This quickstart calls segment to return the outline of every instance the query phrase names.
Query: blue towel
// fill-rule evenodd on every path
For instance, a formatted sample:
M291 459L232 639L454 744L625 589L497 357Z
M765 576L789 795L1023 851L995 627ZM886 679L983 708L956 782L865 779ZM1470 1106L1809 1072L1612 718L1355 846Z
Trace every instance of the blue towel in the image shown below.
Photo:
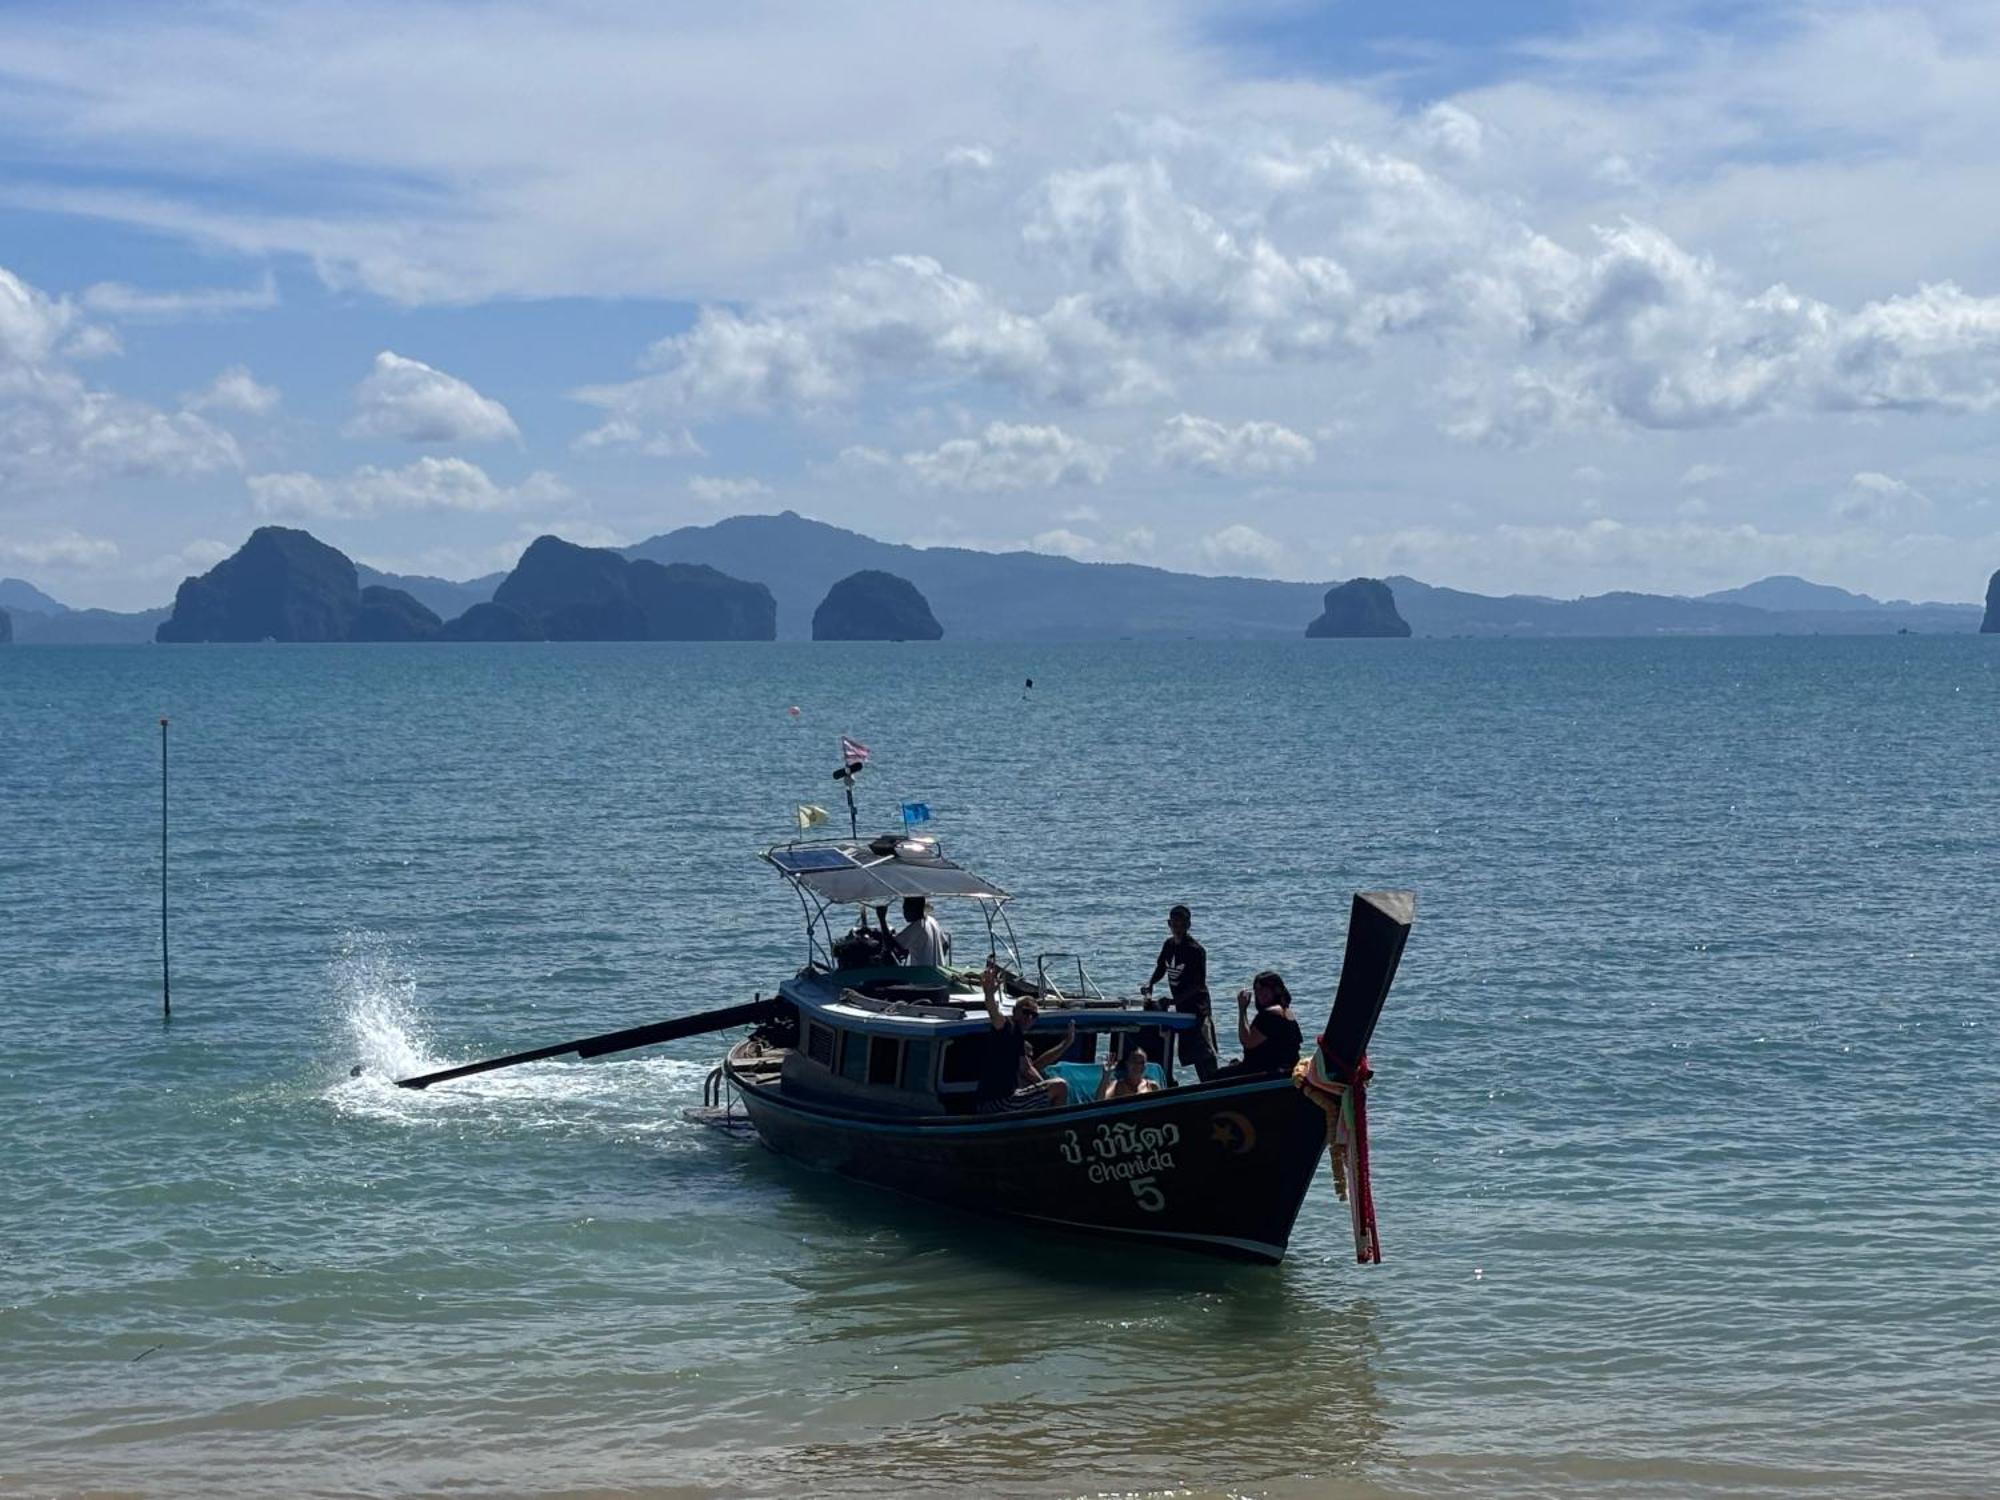
M1068 1083L1071 1101L1081 1101L1095 1098L1102 1081L1104 1069L1099 1063L1058 1062L1043 1070L1046 1075L1060 1076ZM1165 1076L1159 1064L1148 1063L1145 1070L1146 1078L1161 1087L1165 1087Z

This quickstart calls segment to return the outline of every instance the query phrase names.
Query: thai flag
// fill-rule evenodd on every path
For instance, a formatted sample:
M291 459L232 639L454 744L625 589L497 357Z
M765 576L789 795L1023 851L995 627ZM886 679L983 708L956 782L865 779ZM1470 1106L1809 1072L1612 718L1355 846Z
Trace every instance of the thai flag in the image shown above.
M867 746L846 736L842 736L840 740L841 761L845 765L852 766L866 764L871 756Z

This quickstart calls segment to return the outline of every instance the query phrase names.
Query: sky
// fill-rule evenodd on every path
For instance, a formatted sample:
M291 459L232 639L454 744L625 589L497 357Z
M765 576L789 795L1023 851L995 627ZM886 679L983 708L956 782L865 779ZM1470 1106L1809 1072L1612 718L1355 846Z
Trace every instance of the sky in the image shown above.
M2000 6L1572 0L1287 3L679 4L622 0L0 4L0 567L77 606L151 607L265 523L301 526L378 568L464 578L504 568L541 532L610 545L737 513L792 509L883 538L1306 580L1400 573L1480 592L1706 591L1786 572L1894 598L1976 600L2000 558Z

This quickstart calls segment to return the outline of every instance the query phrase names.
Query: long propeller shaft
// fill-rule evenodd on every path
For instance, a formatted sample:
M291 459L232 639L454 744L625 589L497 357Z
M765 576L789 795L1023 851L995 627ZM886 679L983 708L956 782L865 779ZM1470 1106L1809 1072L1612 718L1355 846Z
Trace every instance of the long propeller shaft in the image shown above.
M439 1083L512 1066L572 1054L585 1059L757 1023L777 1016L782 1003L773 997L669 1020L614 1031L457 1066L422 1075L396 1080L398 1086L420 1090Z

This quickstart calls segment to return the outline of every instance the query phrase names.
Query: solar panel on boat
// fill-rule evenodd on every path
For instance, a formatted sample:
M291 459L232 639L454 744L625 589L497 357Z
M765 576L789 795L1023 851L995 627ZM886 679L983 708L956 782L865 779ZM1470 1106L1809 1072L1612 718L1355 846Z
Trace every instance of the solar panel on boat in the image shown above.
M853 868L857 862L841 849L821 847L774 851L770 856L771 862L786 872L796 874Z

